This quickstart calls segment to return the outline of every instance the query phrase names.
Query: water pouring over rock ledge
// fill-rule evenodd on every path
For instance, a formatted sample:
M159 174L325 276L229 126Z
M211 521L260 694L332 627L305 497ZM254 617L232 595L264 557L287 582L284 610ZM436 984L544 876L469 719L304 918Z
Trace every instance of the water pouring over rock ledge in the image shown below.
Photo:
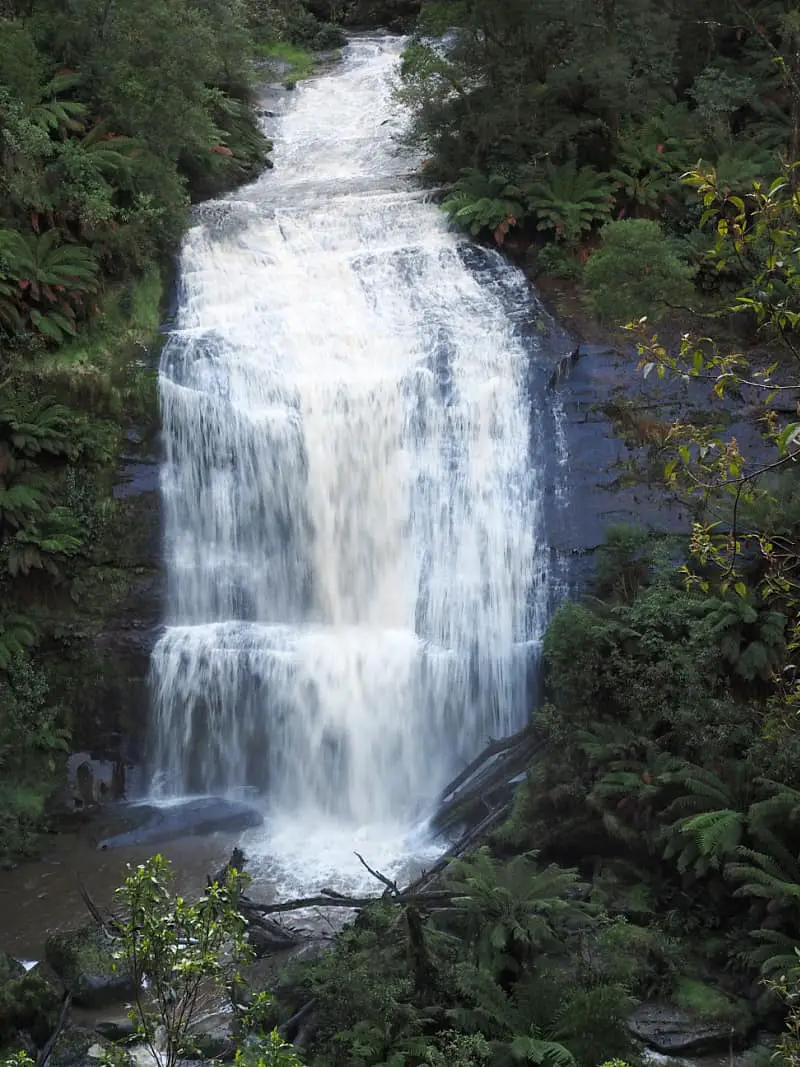
M181 302L175 330L163 354L160 384L166 452L163 474L170 617L151 661L154 703L153 788L161 796L248 790L268 799L270 849L287 836L311 842L310 829L346 839L404 837L446 784L492 738L511 733L526 721L529 676L546 614L548 561L543 538L540 477L529 453L542 448L539 412L532 411L525 381L537 347L517 333L511 308L531 302L525 280L491 253L491 280L467 264L473 252L406 175L414 164L396 145L403 118L390 87L403 42L389 39L353 41L338 72L299 87L279 126L274 170L221 204L203 207L183 249Z

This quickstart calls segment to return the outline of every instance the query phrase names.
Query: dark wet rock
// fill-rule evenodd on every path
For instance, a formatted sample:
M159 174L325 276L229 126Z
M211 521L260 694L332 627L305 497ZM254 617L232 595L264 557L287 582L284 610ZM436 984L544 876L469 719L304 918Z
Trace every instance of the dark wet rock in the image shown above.
M113 942L97 925L91 924L79 929L62 933L50 934L45 945L45 955L48 963L71 993L76 1005L94 1008L99 1008L131 997L135 991L131 973L122 962L115 960L113 954Z
M93 1026L95 1032L106 1040L113 1042L127 1042L136 1036L137 1028L130 1018L126 1016L118 1018L107 1018L99 1020Z
M685 1009L666 1003L644 1003L628 1018L628 1027L633 1036L650 1048L666 1055L696 1054L727 1050L733 1045L740 1044L749 1026L739 1026L734 1019L719 1019L705 1018Z
M59 991L40 974L35 971L26 971L23 965L9 955L0 953L0 1043L5 1044L12 1040L18 1033L27 1033L36 1044L43 1043L52 1031L57 1019L61 997Z
M106 1060L112 1045L90 1028L74 1027L61 1032L53 1047L50 1058L50 1067L99 1067ZM114 1063L132 1063L130 1056L122 1049L114 1048Z
M567 561L555 570L567 571L569 586L583 588L594 572L594 552L603 542L610 525L624 524L667 533L685 533L691 517L681 503L669 496L647 473L647 434L675 421L707 420L711 411L723 421L730 420L726 432L734 434L745 452L758 456L767 454L755 422L740 421L740 407L733 402L709 404L707 383L651 373L646 379L638 367L636 350L589 343L577 345L555 327L546 347L555 357L549 368L532 368L530 388L534 396L546 391L566 447L563 457L549 460L547 475L551 486L544 501L547 538L555 561Z
M656 1052L651 1049L645 1049L641 1056L643 1067L764 1067L775 1060L776 1034L761 1033L751 1045L741 1049L733 1048L729 1046L714 1053L700 1054L688 1056L671 1056Z
M120 804L106 821L103 835L97 846L103 849L158 843L188 836L206 835L217 832L239 832L263 823L263 815L250 805L242 802L212 797L190 798L165 807L147 804Z

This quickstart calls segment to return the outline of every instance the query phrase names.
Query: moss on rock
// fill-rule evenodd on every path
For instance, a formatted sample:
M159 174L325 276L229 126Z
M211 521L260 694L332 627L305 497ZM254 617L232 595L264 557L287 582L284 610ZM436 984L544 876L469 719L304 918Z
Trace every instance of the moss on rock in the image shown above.
M76 1004L95 1008L117 1002L133 995L135 991L131 973L127 967L114 959L112 942L98 926L88 925L79 929L50 935L45 944L45 956L48 963L71 992Z
M731 1000L719 987L695 978L683 976L679 980L676 988L671 998L676 1006L688 1012L695 1018L704 1022L730 1026L737 1033L746 1033L751 1027L754 1021L744 1002Z
M66 1029L57 1039L50 1055L50 1067L98 1067L112 1061L116 1067L125 1067L132 1062L131 1056L123 1050L113 1046L94 1031L79 1027ZM113 1059L109 1056L113 1047Z

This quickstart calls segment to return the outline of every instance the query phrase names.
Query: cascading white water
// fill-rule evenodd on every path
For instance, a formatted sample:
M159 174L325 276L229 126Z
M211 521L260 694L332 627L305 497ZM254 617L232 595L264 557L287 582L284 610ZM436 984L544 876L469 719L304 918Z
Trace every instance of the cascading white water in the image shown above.
M532 429L525 384L530 353L517 337L500 287L484 284L465 261L467 247L407 174L415 163L398 150L395 135L403 116L390 91L401 43L364 38L351 44L337 72L299 86L276 131L275 169L235 196L204 207L186 241L182 261L183 294L176 328L164 351L160 381L166 453L164 472L169 623L153 655L155 783L166 793L258 788L274 811L339 819L350 826L410 821L487 738L511 731L525 719L528 663L545 614L546 564L541 531L540 487L529 459Z

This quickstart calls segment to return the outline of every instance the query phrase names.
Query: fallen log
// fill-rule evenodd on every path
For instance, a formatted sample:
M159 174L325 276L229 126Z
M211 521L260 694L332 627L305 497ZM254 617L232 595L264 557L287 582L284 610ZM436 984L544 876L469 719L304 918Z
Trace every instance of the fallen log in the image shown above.
M59 1015L54 1029L47 1041L37 1056L36 1067L49 1067L51 1058L56 1042L66 1026L70 1011L72 1002L72 994L68 989L64 994Z
M322 889L318 895L278 902L258 904L251 903L251 908L263 915L279 914L311 908L342 908L352 910L359 910L374 904L384 902L388 900L395 904L404 905L414 905L424 908L432 908L450 905L454 895L446 891L417 892L410 894L402 891L395 894L385 894L367 896L353 897Z
M516 734L490 743L440 794L437 808L431 820L431 827L445 837L461 828L480 823L484 817L482 812L490 813L501 807L507 807L514 790L515 781L528 769L536 754L544 747L544 739L535 724L530 724Z
M284 1023L278 1027L278 1033L284 1040L293 1043L295 1042L303 1023L307 1021L312 1014L316 1006L316 1000L313 998L308 1001Z

